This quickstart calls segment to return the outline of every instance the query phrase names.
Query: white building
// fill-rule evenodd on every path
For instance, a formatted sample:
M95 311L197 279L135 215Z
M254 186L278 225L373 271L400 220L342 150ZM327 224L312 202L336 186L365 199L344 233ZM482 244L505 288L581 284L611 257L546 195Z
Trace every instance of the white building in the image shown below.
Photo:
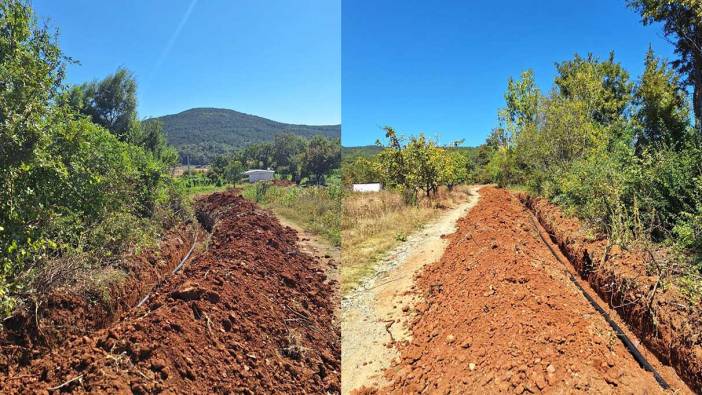
M259 181L269 181L273 180L274 176L274 171L272 170L252 169L242 173L248 177L248 181L252 183Z
M353 184L351 189L355 192L377 192L381 191L382 187L382 184L378 183L369 183L365 184Z

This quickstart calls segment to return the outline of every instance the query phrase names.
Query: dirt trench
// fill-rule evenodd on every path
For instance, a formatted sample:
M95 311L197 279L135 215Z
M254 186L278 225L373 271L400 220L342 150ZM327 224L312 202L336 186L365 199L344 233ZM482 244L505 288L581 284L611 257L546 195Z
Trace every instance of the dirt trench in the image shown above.
M168 276L186 254L193 244L194 239L204 240L205 232L198 223L186 223L168 231L156 246L143 251L125 256L120 264L120 272L125 278L117 283L105 285L98 295L84 286L83 282L95 282L92 278L83 273L71 273L53 272L54 276L59 278L72 277L74 282L68 281L68 285L59 286L44 294L42 299L27 304L18 308L12 316L5 319L0 327L0 374L7 373L11 369L26 365L46 354L53 348L61 347L67 342L92 333L108 326L118 320L132 308L158 283ZM105 272L97 272L98 277Z
M456 221L475 205L478 199L479 186L475 186L470 189L469 200L441 213L439 217L408 237L406 241L390 251L376 264L374 274L362 282L357 288L342 299L342 393L347 394L363 386L381 386L387 384L382 373L399 354L394 344L409 337L405 308L416 301L417 296L414 290L414 277L426 265L439 259L448 243L445 236L455 231Z
M24 366L14 365L0 376L0 393L50 392L57 390L78 393L339 393L340 367L339 330L334 321L333 281L328 281L324 273L326 269L320 261L300 250L296 232L232 191L212 194L198 203L198 217L212 233L205 250L192 258L177 274L167 277L140 307L132 309L116 322L87 336L75 339Z
M535 215L552 240L573 265L574 271L589 284L606 303L615 307L618 314L653 353L662 361L674 367L677 373L698 393L702 393L702 303L691 305L673 282L668 281L662 282L655 269L656 264L665 261L669 252L664 247L650 252L636 246L626 249L613 245L605 238L588 237L576 219L567 217L556 207L543 199L523 194L518 197Z
M541 239L528 211L514 195L502 189L482 188L478 205L458 222L458 230L449 237L449 244L440 260L425 267L415 281L420 302L403 307L410 321L411 339L398 345L400 356L385 373L388 384L379 388L363 388L360 393L619 393L653 394L665 392L650 373L642 369L604 319L587 301L577 287L570 281L566 270ZM662 375L674 391L681 393L691 392L671 367L664 366L625 329L645 356Z

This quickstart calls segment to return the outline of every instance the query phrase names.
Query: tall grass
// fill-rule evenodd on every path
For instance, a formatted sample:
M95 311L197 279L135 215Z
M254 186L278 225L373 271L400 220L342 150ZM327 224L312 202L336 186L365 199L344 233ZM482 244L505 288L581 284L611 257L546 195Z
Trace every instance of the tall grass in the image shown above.
M328 181L328 186L277 186L266 183L246 184L242 190L242 196L270 209L277 214L310 232L320 235L326 239L334 246L341 246L341 238L340 232L341 224L341 200L342 190L337 178Z
M405 240L410 234L435 217L444 209L466 200L467 196L464 187L458 187L452 193L444 188L440 189L436 196L431 199L422 198L417 205L406 204L400 192L386 190L376 193L348 193L344 198L341 225L342 248L341 259L341 293L346 293L354 288L365 277L373 272L376 261L385 253L399 243Z

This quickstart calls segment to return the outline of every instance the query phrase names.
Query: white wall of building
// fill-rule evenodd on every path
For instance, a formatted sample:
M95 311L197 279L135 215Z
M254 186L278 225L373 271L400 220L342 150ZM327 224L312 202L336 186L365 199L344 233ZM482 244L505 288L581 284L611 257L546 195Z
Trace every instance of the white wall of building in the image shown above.
M355 192L377 192L381 191L382 187L383 186L379 183L370 183L366 184L353 184L352 189Z

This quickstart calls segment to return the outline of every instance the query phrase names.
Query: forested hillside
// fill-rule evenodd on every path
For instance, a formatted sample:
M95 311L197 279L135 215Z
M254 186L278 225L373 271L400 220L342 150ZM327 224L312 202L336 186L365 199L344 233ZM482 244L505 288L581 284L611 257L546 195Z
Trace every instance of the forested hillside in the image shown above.
M318 126L287 124L252 115L246 114L228 109L206 108L194 108L175 114L155 118L163 124L168 143L176 147L180 154L181 162L185 163L189 160L190 164L208 164L216 157L231 153L236 150L252 144L273 140L275 136L286 133L292 134L308 138L317 135L333 138L340 138L340 125L326 125Z

